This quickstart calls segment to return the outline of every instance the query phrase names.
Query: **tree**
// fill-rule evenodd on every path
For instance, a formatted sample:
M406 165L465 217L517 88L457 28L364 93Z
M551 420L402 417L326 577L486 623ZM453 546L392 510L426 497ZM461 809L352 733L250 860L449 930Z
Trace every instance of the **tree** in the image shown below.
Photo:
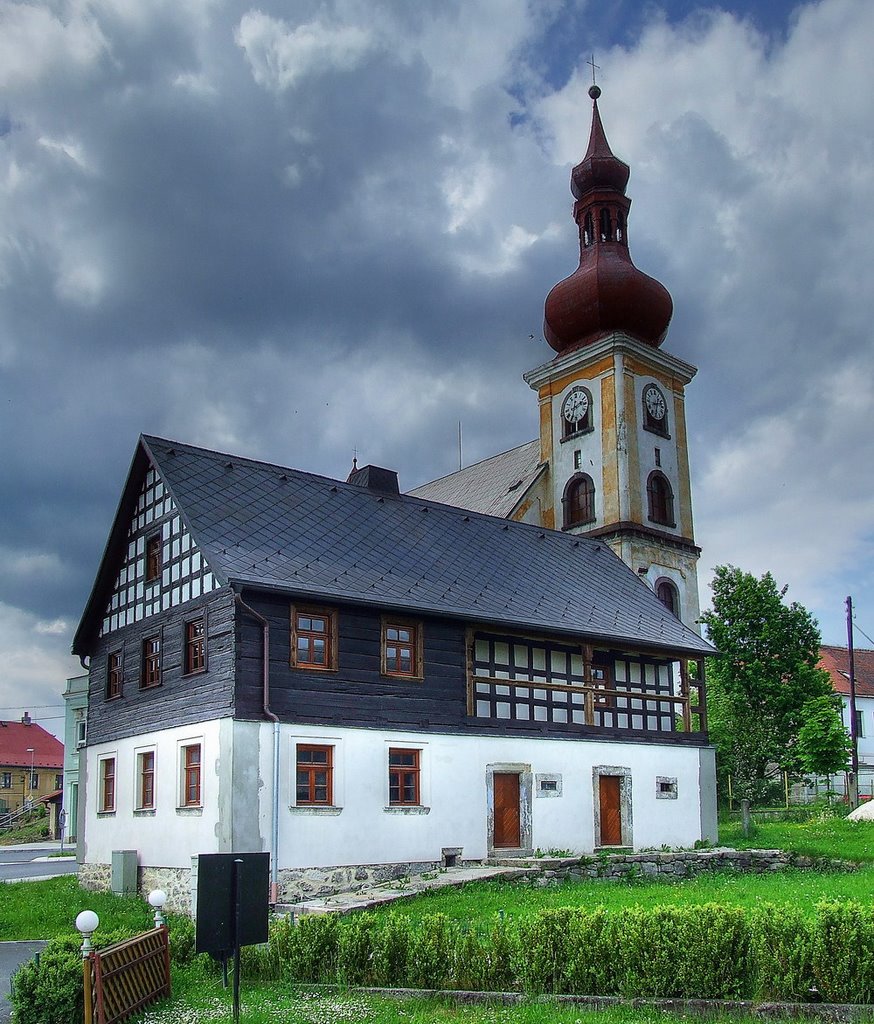
M807 702L802 710L805 721L799 731L797 749L798 763L802 771L815 775L826 775L827 787L830 788L829 775L848 770L851 756L851 739L841 719L841 699L836 693L829 696L815 698Z
M784 603L787 587L779 588L769 572L759 579L731 565L717 566L711 586L713 593L712 609L701 615L709 638L721 653L707 662L709 730L717 752L720 773L730 773L735 791L742 802L764 797L770 780L797 765L799 733L805 721L804 707L809 701L833 694L827 672L818 668L820 636L816 620L798 602Z

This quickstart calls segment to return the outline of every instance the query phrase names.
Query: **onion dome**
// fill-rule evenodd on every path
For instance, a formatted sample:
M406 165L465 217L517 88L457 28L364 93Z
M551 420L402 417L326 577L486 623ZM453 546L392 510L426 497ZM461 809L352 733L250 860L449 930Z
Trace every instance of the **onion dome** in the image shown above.
M560 353L591 343L613 332L623 332L656 347L663 342L672 314L672 301L669 293L659 282L638 270L629 256L627 237L627 216L631 201L624 193L630 172L629 167L612 153L603 128L597 104L600 88L593 86L588 90L593 102L593 118L587 153L571 173L571 191L575 198L573 215L579 229L580 262L576 272L553 287L545 301L544 335L551 347Z

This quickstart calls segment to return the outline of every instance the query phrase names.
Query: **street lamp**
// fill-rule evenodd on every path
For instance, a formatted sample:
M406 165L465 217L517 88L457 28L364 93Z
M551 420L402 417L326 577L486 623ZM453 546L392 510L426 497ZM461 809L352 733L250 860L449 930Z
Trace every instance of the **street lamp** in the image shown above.
M27 748L27 752L31 754L31 762L29 784L30 802L31 806L33 802L33 784L34 762L34 758L35 748Z

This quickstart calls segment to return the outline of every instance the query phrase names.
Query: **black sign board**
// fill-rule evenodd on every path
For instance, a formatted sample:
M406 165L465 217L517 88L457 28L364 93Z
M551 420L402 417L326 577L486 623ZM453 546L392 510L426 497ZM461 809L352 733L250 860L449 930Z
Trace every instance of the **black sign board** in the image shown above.
M240 946L266 942L268 937L269 877L269 853L201 854L198 859L196 922L196 952L208 952L222 959Z

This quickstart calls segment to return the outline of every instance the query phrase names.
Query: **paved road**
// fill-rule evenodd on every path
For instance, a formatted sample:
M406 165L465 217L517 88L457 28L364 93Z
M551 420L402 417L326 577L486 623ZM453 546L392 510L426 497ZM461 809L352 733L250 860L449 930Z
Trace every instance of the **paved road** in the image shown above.
M11 1005L8 1000L11 975L20 964L30 959L47 944L43 941L0 942L0 1024L4 1024L11 1020Z
M75 859L47 858L49 854L57 852L59 848L57 842L16 847L0 847L0 882L5 881L51 877L77 873L78 868Z

